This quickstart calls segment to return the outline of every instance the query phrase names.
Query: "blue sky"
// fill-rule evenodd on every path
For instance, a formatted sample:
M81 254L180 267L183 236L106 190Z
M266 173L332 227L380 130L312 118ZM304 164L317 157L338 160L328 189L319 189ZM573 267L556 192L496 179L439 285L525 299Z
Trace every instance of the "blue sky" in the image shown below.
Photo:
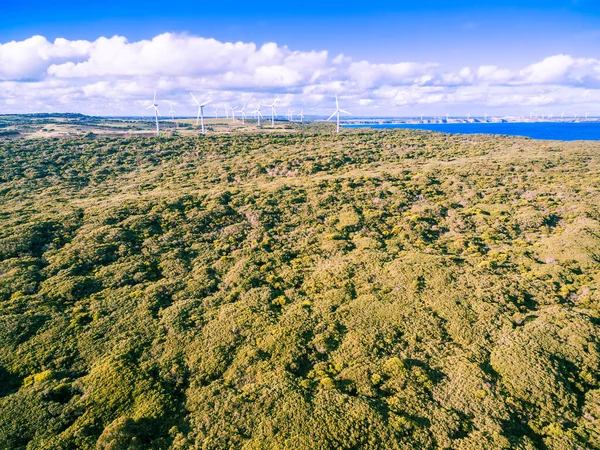
M371 82L349 80L340 75L322 79L321 86L342 92L346 86L349 105L375 113L375 105L390 99L390 115L420 110L434 114L439 92L456 93L459 86L471 86L468 98L477 90L481 97L473 102L462 94L440 98L438 107L463 112L474 103L477 108L508 113L507 97L513 95L518 110L547 107L597 108L595 76L600 77L592 60L600 58L600 0L495 1L431 0L413 1L345 2L339 1L269 2L235 1L213 2L187 1L167 2L106 0L97 2L35 0L20 2L11 0L3 6L0 45L13 41L23 42L39 34L52 44L57 38L94 43L100 37L124 36L129 43L149 41L164 33L182 36L213 38L222 43L234 42L253 43L257 48L271 42L295 52L327 51L330 60L343 53L348 68L353 63L368 61ZM0 92L0 105L9 108L23 83L30 89L40 86L40 107L50 108L48 83L54 79L57 89L102 82L118 84L135 81L142 88L150 87L152 74L146 71L138 76L130 72L104 74L99 70L75 77L61 69L58 76L32 70L30 63L22 73L0 74L6 93ZM307 87L310 75L292 76L297 82L275 82L270 90L267 83L249 82L247 86L207 82L208 74L198 70L188 74L199 84L198 89L212 96L221 91L226 99L239 90L250 99L271 94L292 102L294 95L314 96L306 105L318 109L316 103L325 93L316 94L318 86ZM557 62L569 65L554 81L546 79L540 84L530 77L517 76L530 66L557 55L569 56L571 60L552 60L553 71ZM475 74L481 66L498 68L493 75L495 89L505 97L503 101L490 101L481 95L481 85L489 86L491 80L463 75L461 81L448 75L469 67ZM174 101L181 101L188 85L173 82L174 75L157 70L156 77ZM409 78L398 75L405 70L394 64L435 64L439 68L408 68ZM15 57L5 46L4 60L0 46L0 63L11 64ZM90 49L76 55L72 61L79 64L95 51ZM562 97L552 100L543 96L559 89L564 91ZM419 86L427 99L407 91L411 85ZM49 65L66 62L63 57L56 59L46 58ZM57 109L69 107L69 101L63 97ZM81 96L74 95L71 105L78 106ZM270 66L281 65L285 55L280 55L279 62L269 62ZM533 101L522 100L528 95L538 97ZM219 77L219 72L216 68L212 76ZM420 72L425 78L417 79Z
M331 51L385 63L390 57L401 56L405 58L451 62L458 57L463 63L496 64L503 62L517 64L558 53L589 56L588 51L597 51L600 40L600 2L596 0L530 0L488 1L441 0L356 2L328 1L235 1L211 2L182 0L174 2L128 1L107 0L94 2L33 0L24 2L10 0L2 9L4 16L0 30L0 41L21 40L38 33L52 39L57 37L92 40L100 36L124 35L130 40L147 39L166 31L182 32L229 41L275 42L302 50L326 48Z

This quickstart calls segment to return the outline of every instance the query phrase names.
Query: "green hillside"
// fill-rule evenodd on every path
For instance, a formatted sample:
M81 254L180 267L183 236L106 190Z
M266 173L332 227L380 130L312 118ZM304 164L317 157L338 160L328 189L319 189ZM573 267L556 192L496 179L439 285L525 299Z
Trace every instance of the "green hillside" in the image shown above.
M561 143L488 136L453 136L415 131L348 131L337 137L310 126L299 133L243 134L195 137L0 140L0 449L488 449L600 449L600 142Z

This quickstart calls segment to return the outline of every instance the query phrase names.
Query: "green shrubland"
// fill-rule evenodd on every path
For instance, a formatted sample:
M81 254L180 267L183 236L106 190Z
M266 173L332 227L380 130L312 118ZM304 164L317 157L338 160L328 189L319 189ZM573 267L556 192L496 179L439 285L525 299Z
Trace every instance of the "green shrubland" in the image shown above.
M492 136L455 136L415 131L350 131L337 136L311 126L294 133L210 135L206 137L119 137L0 141L0 448L199 449L519 449L523 450L600 449L600 144L592 142L561 143Z

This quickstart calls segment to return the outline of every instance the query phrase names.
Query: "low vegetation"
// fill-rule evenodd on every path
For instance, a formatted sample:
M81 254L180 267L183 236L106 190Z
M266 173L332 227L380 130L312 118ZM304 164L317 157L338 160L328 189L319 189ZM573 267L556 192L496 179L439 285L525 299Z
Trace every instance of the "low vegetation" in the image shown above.
M264 449L600 449L600 143L561 143L488 136L453 136L415 131L348 131L334 138L329 130L309 127L296 133L238 134L198 137L102 137L0 141L0 449L58 449Z

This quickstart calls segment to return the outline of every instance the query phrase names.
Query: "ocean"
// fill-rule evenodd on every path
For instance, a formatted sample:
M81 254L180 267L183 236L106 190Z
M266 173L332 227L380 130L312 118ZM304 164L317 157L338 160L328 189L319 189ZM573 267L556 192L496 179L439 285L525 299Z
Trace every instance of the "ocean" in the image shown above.
M535 123L526 123L510 122L508 123L461 123L439 124L345 124L344 128L400 128L417 129L456 134L493 134L498 135L521 136L543 140L561 140L565 141L584 140L600 140L600 122L576 123L543 122Z

